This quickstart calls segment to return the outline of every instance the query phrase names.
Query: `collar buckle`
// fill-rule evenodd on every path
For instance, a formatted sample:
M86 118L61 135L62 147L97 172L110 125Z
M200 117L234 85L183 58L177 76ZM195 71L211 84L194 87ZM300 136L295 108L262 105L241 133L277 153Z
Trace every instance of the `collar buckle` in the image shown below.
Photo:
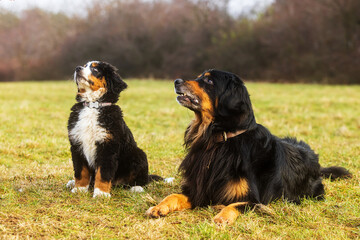
M95 108L96 109L108 106L112 106L114 104L110 102L100 103L97 101L95 102L83 102L83 106L91 108Z
M99 108L99 102L89 102L88 107L93 108L97 108L95 109Z
M242 134L246 132L248 130L244 129L246 130L239 130L235 132L228 132L224 131L219 134L218 133L215 137L215 142L219 143L220 142L225 142L229 139L237 136Z
M224 130L224 132L222 132L223 141L226 142L227 140L227 134Z

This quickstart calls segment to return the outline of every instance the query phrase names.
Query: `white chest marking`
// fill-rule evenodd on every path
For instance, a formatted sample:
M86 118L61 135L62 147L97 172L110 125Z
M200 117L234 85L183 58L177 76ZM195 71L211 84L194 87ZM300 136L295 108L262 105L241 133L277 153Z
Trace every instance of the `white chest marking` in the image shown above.
M98 109L90 108L86 107L80 112L78 121L75 126L70 132L70 136L71 140L81 145L83 153L87 160L90 167L93 168L95 167L96 150L96 142L102 143L106 139L107 135L107 130L99 126L98 117L99 113Z
M83 101L84 100L90 102L94 102L98 100L104 95L105 91L105 89L103 88L101 88L96 91L92 91L89 87L85 86L84 87L86 91L85 92L80 94L80 95Z

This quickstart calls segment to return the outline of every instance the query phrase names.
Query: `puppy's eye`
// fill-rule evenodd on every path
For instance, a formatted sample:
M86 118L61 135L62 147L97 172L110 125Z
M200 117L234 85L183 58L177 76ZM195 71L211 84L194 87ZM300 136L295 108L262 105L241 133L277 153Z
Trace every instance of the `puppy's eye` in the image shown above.
M211 79L207 78L206 79L205 77L204 82L208 84L213 85L213 81Z
M96 73L100 72L97 70L99 69L94 68L93 67L93 72Z

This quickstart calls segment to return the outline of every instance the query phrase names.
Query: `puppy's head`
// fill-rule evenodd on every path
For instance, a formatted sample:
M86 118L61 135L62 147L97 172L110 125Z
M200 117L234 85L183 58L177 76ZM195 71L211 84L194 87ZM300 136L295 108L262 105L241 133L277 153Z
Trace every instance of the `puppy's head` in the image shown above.
M91 61L82 66L76 67L74 75L74 79L76 83L78 88L78 92L77 99L80 101L96 101L103 100L112 102L117 101L119 95L121 91L127 87L126 83L122 80L118 73L116 68L108 63L104 62L96 61Z
M181 105L188 108L193 111L199 116L201 116L201 122L207 122L212 125L216 130L225 131L233 131L245 129L251 129L255 123L255 120L248 92L243 82L239 77L232 73L216 70L208 70L201 74L194 80L186 80L179 79L175 80L175 91L178 95L177 100Z

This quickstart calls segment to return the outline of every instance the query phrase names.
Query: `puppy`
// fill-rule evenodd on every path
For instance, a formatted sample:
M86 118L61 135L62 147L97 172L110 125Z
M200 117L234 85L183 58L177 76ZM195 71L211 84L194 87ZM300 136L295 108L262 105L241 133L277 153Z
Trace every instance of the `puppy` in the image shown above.
M116 68L106 62L92 61L84 65L76 67L74 77L78 90L76 97L77 102L71 109L71 113L68 122L68 136L70 141L75 180L68 183L68 187L73 187L72 192L84 191L87 192L91 183L94 183L94 190L93 197L101 196L110 197L110 193L111 187L115 185L136 186L144 186L152 180L160 180L161 177L148 174L148 164L146 154L138 147L130 130L124 121L121 109L115 104L118 100L120 92L126 88L127 84L120 78ZM131 190L138 191L142 191L142 187L135 187Z
M350 173L346 169L339 167L321 168L318 161L318 156L304 141L298 141L294 138L279 138L273 135L263 126L256 123L248 92L241 79L234 74L216 70L211 70L203 73L194 80L185 81L181 79L175 80L175 90L178 95L177 100L181 105L195 112L195 118L185 132L185 142L188 152L180 167L183 177L182 194L173 194L167 197L158 205L149 209L146 214L152 217L166 216L169 212L211 205L226 205L214 219L215 223L231 223L235 221L240 212L247 208L255 207L267 211L264 205L274 200L282 198L292 202L299 203L301 198L306 197L322 199L324 194L324 189L321 176L336 178L341 177L350 177Z

